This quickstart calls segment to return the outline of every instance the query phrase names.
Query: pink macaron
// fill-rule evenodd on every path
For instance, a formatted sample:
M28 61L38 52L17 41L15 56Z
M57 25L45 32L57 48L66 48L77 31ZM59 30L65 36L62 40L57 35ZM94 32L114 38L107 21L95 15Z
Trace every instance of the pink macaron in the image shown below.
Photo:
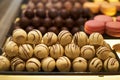
M120 16L117 16L116 21L120 22Z

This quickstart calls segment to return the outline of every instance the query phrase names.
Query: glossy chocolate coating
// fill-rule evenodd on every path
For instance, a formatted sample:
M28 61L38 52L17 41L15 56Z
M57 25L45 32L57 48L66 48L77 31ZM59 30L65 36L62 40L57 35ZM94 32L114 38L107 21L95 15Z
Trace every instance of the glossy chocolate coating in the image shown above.
M30 23L30 20L26 17L21 17L20 20L20 25L22 28L26 28Z
M75 20L79 18L80 16L80 14L79 9L75 8L74 7L71 11L71 18Z
M31 9L29 8L25 10L24 15L28 18L30 19L34 17L34 13L33 9Z
M60 17L56 17L54 20L54 25L58 27L62 27L64 22L64 20Z
M69 18L65 20L65 26L69 28L72 28L74 25L74 21L70 18Z
M44 21L43 26L47 27L51 27L52 25L52 19L51 19L47 17L47 18L44 19Z
M76 34L75 33L80 31L80 27L76 27L78 26L74 27L73 27L71 31L72 34Z
M31 24L35 27L39 27L40 25L40 19L38 17L34 17L31 22L33 23Z
M79 27L83 25L84 25L85 21L85 19L81 17L82 18L80 18L75 21L75 25Z
M61 30L68 30L68 28L66 27L61 27Z
M56 18L58 15L58 11L54 8L50 9L48 12L48 16L52 19Z
M70 12L65 9L61 9L60 14L60 16L64 19L71 17L70 16Z
M34 27L33 26L29 26L25 29L26 31L27 32L28 32L34 29Z
M57 27L55 26L51 27L47 30L50 32L53 32L57 34L59 33L59 31Z
M45 27L43 26L39 27L38 26L38 30L43 34L45 34L47 31Z
M37 9L36 12L36 16L38 16L40 18L45 18L46 16L46 14L45 9L41 8L43 9Z

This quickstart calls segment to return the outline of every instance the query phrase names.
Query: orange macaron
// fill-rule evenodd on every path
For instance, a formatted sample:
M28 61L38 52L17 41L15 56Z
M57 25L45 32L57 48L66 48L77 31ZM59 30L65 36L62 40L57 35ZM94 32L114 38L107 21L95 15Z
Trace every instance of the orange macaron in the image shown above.
M120 37L120 22L107 22L106 24L106 28L105 31L106 29L106 34L107 34L114 37Z
M84 31L89 34L90 34L94 32L98 32L102 34L104 33L105 25L105 23L100 21L94 20L90 20L86 22L84 26Z

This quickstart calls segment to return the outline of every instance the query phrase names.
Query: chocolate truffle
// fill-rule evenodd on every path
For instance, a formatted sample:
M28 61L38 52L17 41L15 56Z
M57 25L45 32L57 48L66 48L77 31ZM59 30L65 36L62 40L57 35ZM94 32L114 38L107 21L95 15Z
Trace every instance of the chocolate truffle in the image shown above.
M29 26L30 22L30 20L26 17L21 17L19 23L20 23L20 27L25 28L28 26Z
M34 29L34 27L33 26L29 26L24 30L27 32L28 32Z
M53 8L54 6L53 7L54 4L50 1L49 1L45 4L45 8L48 10Z
M59 29L55 26L53 26L49 28L48 31L51 32L55 32L53 33L58 34L59 33Z
M43 26L47 27L51 27L52 25L52 20L51 19L47 17L47 18L44 19L44 21Z
M60 16L64 19L66 19L70 17L70 11L68 11L65 9L61 9L60 12Z
M48 12L48 16L52 19L56 18L58 16L58 12L57 9L53 8L51 8Z
M109 48L100 46L96 51L96 53L97 57L101 59L102 60L106 60L109 56L109 54L111 51Z
M94 46L88 45L86 45L82 47L81 50L81 57L82 57L88 60L92 59L95 55L95 50Z
M8 57L14 57L18 55L18 46L15 42L11 41L10 41L5 45L4 50L5 52Z
M80 9L82 7L80 3L79 2L75 2L74 4L74 8Z
M4 56L0 56L0 71L5 71L9 70L10 66L10 61Z
M32 57L33 55L33 49L31 45L29 44L23 44L19 46L19 51L18 56L23 59L26 60Z
M57 43L58 38L56 34L52 32L48 32L44 34L43 39L43 43L47 45L48 46L50 46Z
M104 63L104 70L108 72L118 72L119 70L119 63L117 59L113 58L109 58L105 60Z
M46 13L45 9L41 8L43 9L37 9L35 14L36 14L37 17L41 18L45 18L46 17Z
M73 8L70 12L71 15L70 15L72 19L77 20L80 16L80 14L79 9L75 8Z
M47 57L43 59L42 62L41 61L43 71L48 72L50 72L54 70L55 68L55 60L54 59L50 57Z
M34 17L34 13L33 9L28 8L28 9L25 10L24 14L27 18L32 19Z
M36 9L43 9L44 8L44 4L42 2L38 2L40 3L37 3L36 7L38 8Z
M27 33L22 29L17 29L13 31L12 35L13 41L17 43L18 44L22 44L26 42L27 37Z
M82 16L83 15L82 17L85 18L87 18L87 20L91 18L92 16L92 14L90 10L91 9L85 8L83 10Z
M33 44L39 44L41 42L42 38L42 34L39 30L35 29L31 31L28 33L28 39L27 37L28 43Z
M31 59L27 60L26 65L26 70L29 72L37 72L41 70L41 65L40 61L36 58L29 58Z
M11 67L12 71L21 71L25 70L25 62L21 59L18 57L16 57L12 59L11 62Z
M59 1L55 3L54 6L56 9L61 10L63 7L63 5L61 1Z
M92 33L89 37L89 44L92 45L96 46L103 45L104 40L103 36L99 33L96 32Z
M68 44L72 42L72 35L69 31L65 30L62 30L58 35L58 41L62 46L66 46Z
M39 27L40 25L40 19L38 17L34 17L31 22L34 27Z
M38 30L43 34L45 34L47 32L46 27L42 26L38 27Z
M50 56L55 59L57 59L62 56L64 55L64 49L61 44L56 44L54 45L53 45L49 47L50 51Z
M44 59L42 58L48 57L49 53L49 48L44 44L37 44L39 45L35 46L34 51L35 58L36 57L40 59Z
M74 59L79 56L80 56L80 49L78 45L74 44L69 44L65 46L65 54L68 58L73 59Z
M73 27L71 31L72 34L76 34L75 33L80 31L80 27L76 27L78 26L74 27Z
M26 6L28 6L24 9L35 9L35 4L31 1L30 0Z
M76 33L75 33L73 37L73 39L74 43L78 45L80 47L81 47L87 44L88 42L88 36L86 35L87 34L81 31Z
M63 57L59 57L56 62L56 65L57 69L61 72L69 72L71 69L71 63L69 59L70 58L68 58L64 56Z
M65 26L69 28L72 28L74 26L74 22L73 19L69 18L68 17L65 21Z
M87 60L81 57L78 57L74 59L72 63L73 70L76 72L85 72L87 69Z
M66 1L63 6L64 6L65 9L69 11L73 8L73 5L71 1Z
M96 58L96 57L92 59L89 64L89 71L92 72L100 72L103 66L103 65L102 61L98 58Z
M58 27L62 27L64 22L64 20L59 16L55 18L53 24L54 22L54 25Z
M61 27L61 31L64 30L68 30L68 28L66 27Z
M75 21L75 25L79 27L83 26L85 22L85 19L81 17L82 18L80 18Z

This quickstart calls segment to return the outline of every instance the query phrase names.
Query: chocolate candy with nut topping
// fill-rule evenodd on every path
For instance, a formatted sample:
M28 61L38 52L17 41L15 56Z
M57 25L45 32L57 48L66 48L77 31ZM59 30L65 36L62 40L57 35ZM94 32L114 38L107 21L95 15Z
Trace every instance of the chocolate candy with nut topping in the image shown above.
M70 58L68 58L64 56L63 57L59 57L56 62L56 65L57 69L61 72L69 72L71 69L71 63L69 59Z
M12 71L21 71L25 70L25 62L21 59L18 57L16 57L12 59L11 62L11 67Z
M42 62L41 61L43 71L48 72L50 72L54 70L55 68L55 60L51 57L47 57L43 59Z

